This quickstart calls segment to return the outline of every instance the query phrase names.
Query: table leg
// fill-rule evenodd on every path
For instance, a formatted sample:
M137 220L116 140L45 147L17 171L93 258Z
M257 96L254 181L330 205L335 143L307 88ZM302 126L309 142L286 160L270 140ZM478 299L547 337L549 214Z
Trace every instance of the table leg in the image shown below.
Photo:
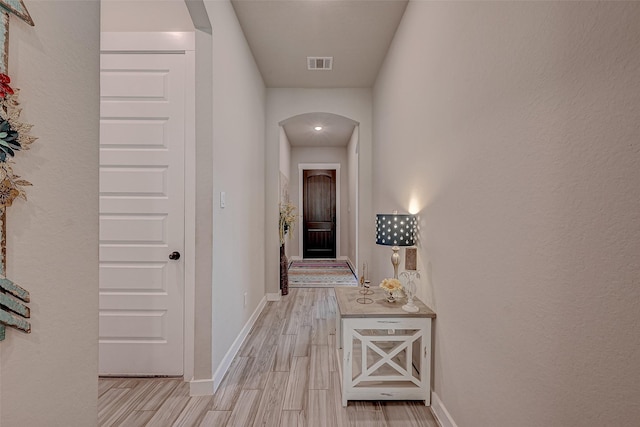
M344 329L342 332L344 337L342 340L343 352L343 368L342 373L343 377L342 386L342 406L347 408L348 400L347 392L352 387L352 370L353 366L352 362L353 342L353 338L352 327L346 322L341 322Z
M336 319L335 317L336 325L336 348L340 349L343 348L342 343L342 324L340 315L339 310L336 314Z

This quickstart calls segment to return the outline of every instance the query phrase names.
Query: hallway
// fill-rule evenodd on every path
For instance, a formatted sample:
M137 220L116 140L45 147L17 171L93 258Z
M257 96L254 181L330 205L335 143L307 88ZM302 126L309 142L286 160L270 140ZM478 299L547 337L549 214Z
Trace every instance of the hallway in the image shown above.
M277 302L268 302L218 390L214 396L188 397L188 385L177 379L99 379L99 426L216 426L267 426L330 427L365 426L393 427L416 426L437 427L428 407L416 402L350 402L346 409L341 406L340 382L335 351L335 297L333 288L313 288L309 289L291 289L290 294Z

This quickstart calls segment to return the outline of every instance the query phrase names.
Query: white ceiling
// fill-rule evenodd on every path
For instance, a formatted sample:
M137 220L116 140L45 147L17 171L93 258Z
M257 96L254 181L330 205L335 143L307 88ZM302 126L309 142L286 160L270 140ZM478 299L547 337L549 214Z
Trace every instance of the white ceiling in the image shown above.
M267 88L363 88L372 87L384 58L405 10L408 0L232 0L232 4ZM338 146L347 144L353 130L354 123L347 119L319 113L315 116L307 114L287 121L285 130L292 146L325 145ZM333 71L307 71L307 56L333 56ZM313 126L325 119L328 124L322 132L313 132Z
M352 120L339 115L327 113L307 113L289 118L281 123L292 146L328 146L332 147L348 145L354 129L357 123ZM323 130L317 131L314 129L317 126L321 126Z
M407 0L232 0L232 4L267 87L319 88L369 87L373 85L379 69L407 5ZM307 71L306 56L334 56L333 71Z

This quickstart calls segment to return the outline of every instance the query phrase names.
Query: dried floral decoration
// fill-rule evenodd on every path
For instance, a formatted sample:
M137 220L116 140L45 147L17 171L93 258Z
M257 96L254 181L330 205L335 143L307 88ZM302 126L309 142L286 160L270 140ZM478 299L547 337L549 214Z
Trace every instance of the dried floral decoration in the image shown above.
M294 226L297 218L296 211L296 207L289 202L280 204L280 216L279 221L280 241L281 245L284 244L284 237L289 231L293 231Z
M14 174L11 159L19 151L28 150L30 146L37 138L29 135L32 125L22 122L20 118L22 110L19 106L19 90L11 88L9 75L0 73L0 198L0 208L11 206L14 200L19 197L27 200L26 193L24 187L31 186L31 183Z

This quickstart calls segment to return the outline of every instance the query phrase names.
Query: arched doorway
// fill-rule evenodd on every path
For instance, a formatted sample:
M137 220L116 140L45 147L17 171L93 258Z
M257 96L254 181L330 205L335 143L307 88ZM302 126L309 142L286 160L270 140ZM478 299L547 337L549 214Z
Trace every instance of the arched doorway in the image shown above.
M293 116L280 122L280 174L281 202L286 196L298 209L298 222L295 234L286 241L288 257L294 258L341 258L357 266L358 216L358 159L359 123L344 116L323 112L313 112Z

